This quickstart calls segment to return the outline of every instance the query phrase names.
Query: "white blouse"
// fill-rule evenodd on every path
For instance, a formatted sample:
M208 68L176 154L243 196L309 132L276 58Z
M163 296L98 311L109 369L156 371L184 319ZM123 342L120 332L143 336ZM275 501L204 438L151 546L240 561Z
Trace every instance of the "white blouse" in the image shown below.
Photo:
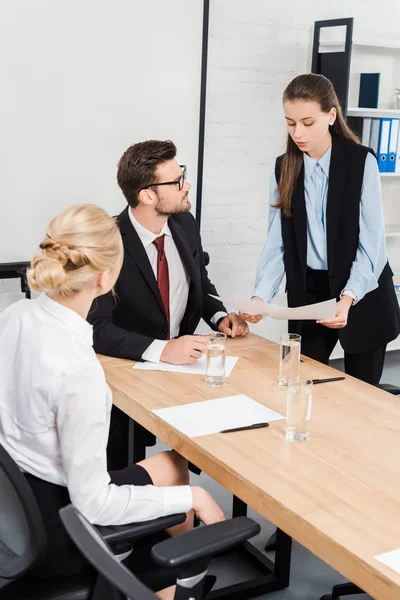
M101 525L113 525L145 520L189 510L192 506L191 486L176 486L166 487L125 485L119 486L111 484L106 465L106 448L108 439L112 396L100 364L93 349L92 326L76 313L43 294L35 300L22 300L13 304L0 314L0 442L22 470L51 483L67 486L72 502L89 521Z

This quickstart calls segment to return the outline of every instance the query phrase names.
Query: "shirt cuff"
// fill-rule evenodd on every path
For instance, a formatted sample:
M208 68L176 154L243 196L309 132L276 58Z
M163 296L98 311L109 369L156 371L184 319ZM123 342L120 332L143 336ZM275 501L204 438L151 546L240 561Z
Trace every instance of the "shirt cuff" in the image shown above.
M161 489L163 493L164 507L164 516L177 513L188 512L193 506L192 487L188 485L186 486L172 486L162 487Z
M272 299L275 297L276 293L275 293L271 296L267 296L264 294L263 294L262 290L256 287L257 288L254 288L251 298L252 298L255 296L259 298L265 303L271 303Z
M218 311L218 312L214 314L214 315L211 319L212 324L214 325L222 318L224 318L229 315L224 311Z
M142 360L156 363L160 363L161 355L164 349L168 342L168 340L161 340L155 339L145 351L142 355Z
M349 290L343 290L340 295L340 297L344 296L348 296L354 299L353 305L357 303L358 299L357 300L357 296L353 291Z

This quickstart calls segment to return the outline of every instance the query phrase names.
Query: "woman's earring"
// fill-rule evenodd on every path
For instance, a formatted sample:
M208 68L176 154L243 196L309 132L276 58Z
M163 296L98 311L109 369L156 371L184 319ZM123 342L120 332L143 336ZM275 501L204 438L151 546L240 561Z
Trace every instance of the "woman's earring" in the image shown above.
M333 121L328 124L331 126L333 126L334 122L335 121Z

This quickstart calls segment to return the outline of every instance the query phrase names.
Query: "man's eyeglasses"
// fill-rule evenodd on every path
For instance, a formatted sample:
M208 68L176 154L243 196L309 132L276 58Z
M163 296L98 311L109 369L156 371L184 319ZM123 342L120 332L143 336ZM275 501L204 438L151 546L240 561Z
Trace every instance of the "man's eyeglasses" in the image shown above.
M181 175L177 180L168 182L155 183L145 186L141 189L145 189L151 187L156 187L166 185L178 185L178 188L180 192L183 188L186 178L186 173L187 169L185 165L178 165L180 166L182 170L182 174Z

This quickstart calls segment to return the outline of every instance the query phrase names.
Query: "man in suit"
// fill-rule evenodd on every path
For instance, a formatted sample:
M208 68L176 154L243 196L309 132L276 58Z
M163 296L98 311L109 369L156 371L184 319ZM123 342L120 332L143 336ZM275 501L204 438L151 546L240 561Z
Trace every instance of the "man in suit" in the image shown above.
M119 216L118 221L124 246L124 259L114 296L110 293L97 299L94 303L88 317L94 328L94 347L96 352L117 357L177 364L196 363L205 349L205 337L193 335L201 317L211 327L233 337L246 335L249 331L246 322L234 313L228 314L222 303L209 295L219 295L207 275L199 230L190 210L189 191L191 187L186 178L186 168L176 162L176 146L170 141L149 140L129 147L119 161L117 181L129 205ZM116 421L126 420L114 410L109 439L121 437L121 428ZM121 463L113 461L112 468L120 468ZM125 422L123 438L127 436L127 426Z

